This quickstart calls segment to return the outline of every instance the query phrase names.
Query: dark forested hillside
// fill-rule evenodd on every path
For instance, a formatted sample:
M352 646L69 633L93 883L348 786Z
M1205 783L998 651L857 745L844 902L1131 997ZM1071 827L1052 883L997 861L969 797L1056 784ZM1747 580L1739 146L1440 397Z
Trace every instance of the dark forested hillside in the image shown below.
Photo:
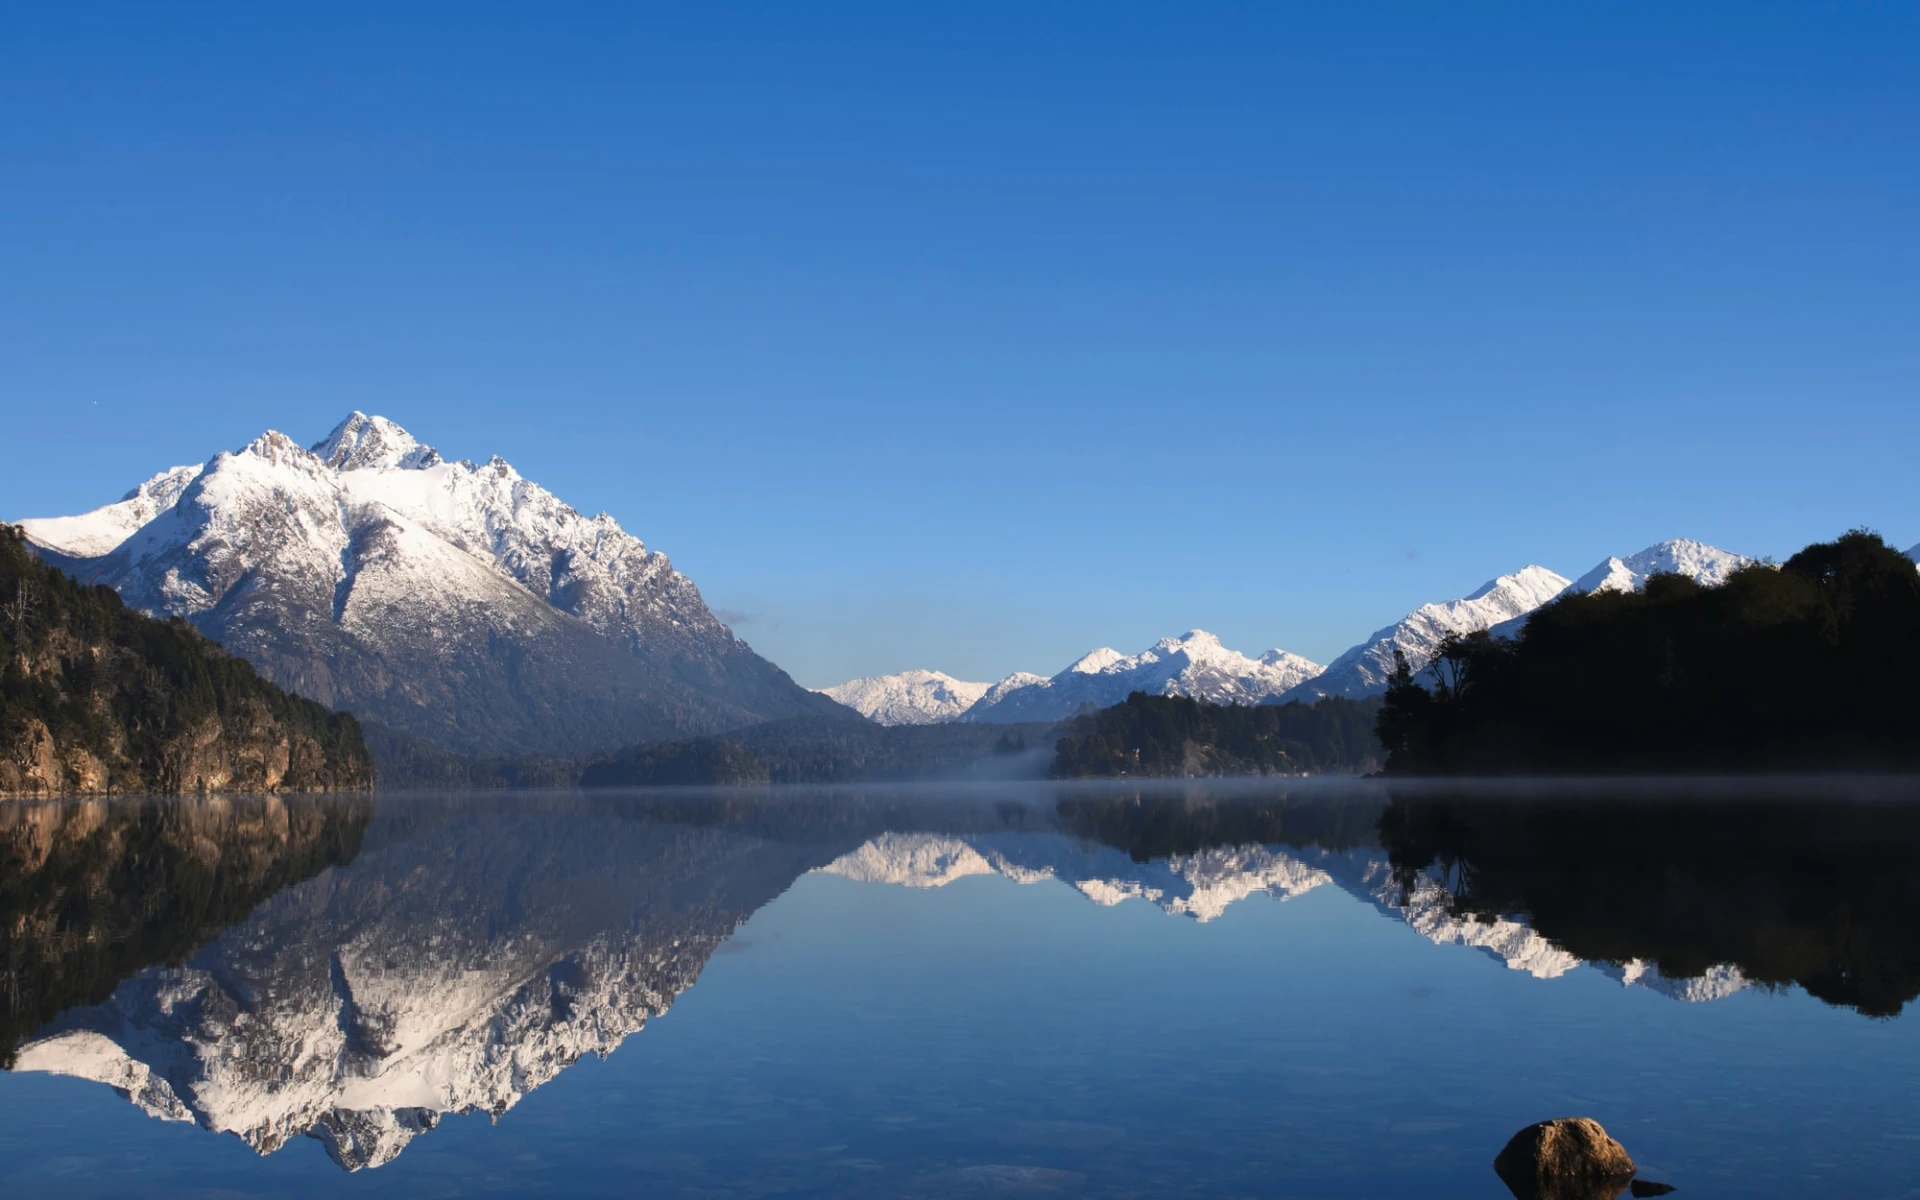
M1675 770L1902 770L1920 767L1920 577L1913 562L1870 533L1855 531L1829 543L1810 545L1780 566L1747 566L1716 588L1676 575L1654 576L1642 591L1567 595L1534 612L1516 641L1479 634L1449 641L1421 678L1402 666L1380 712L1379 729L1393 773L1644 772Z
M653 744L588 764L580 775L580 787L717 785L728 786L763 784L771 781L766 767L748 752L731 742L715 738Z
M729 733L725 738L651 744L626 750L585 767L582 786L711 783L815 783L1040 777L1051 754L1051 726L952 724L889 727L851 718L798 718L759 724Z
M1375 704L1330 697L1313 704L1242 706L1209 704L1186 698L1133 693L1124 703L1071 721L1058 744L1052 772L1058 777L1185 777L1364 772L1380 766L1381 754L1373 729Z
M372 764L354 718L282 691L258 677L254 669L182 623L157 621L127 608L111 588L82 586L30 553L19 530L0 525L0 787L0 794L106 793L357 789L372 786Z

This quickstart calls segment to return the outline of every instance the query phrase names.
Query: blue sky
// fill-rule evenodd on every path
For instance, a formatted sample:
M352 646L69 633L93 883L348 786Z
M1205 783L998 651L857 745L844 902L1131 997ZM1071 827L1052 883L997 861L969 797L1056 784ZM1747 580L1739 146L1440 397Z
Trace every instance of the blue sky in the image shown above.
M1278 645L1324 660L1408 609L1533 561L1569 574L1672 535L1776 557L1855 524L1920 541L1920 335L1920 153L1920 6L1877 5L1026 3L929 4L11 6L0 54L0 411L7 433L0 517L69 513L109 501L161 466L207 458L272 426L310 443L354 407L391 416L453 457L501 455L584 510L605 509L676 561L753 644L810 685L922 664L973 678L1056 669L1096 643L1129 650L1197 625L1252 653Z

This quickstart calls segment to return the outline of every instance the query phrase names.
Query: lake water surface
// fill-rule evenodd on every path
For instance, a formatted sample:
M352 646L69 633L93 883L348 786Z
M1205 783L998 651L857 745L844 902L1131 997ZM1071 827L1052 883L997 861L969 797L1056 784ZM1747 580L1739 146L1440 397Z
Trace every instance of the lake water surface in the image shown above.
M1593 1115L1679 1197L1920 1195L1920 1028L1906 1011L1920 991L1920 804L1855 785L1804 783L1637 790L1303 785L885 788L797 791L256 798L0 803L0 1051L0 1196L994 1196L1503 1197L1490 1160L1515 1129L1554 1115Z

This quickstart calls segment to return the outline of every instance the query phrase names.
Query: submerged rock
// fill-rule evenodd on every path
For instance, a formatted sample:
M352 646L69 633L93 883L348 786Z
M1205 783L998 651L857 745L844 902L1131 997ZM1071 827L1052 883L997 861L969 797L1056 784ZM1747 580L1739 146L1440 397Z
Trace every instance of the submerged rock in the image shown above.
M1636 1168L1629 1154L1597 1122L1587 1118L1562 1118L1534 1124L1516 1134L1494 1160L1495 1171L1519 1200L1613 1200L1628 1190Z

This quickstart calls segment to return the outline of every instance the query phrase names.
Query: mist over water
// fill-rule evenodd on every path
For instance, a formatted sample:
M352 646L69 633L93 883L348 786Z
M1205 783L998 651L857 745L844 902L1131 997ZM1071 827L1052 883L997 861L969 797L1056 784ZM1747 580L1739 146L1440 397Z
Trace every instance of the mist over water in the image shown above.
M0 1187L19 1195L166 1195L207 1187L280 1194L873 1195L1497 1195L1490 1158L1520 1125L1574 1112L1598 1117L1652 1174L1698 1195L1763 1194L1802 1177L1859 1196L1894 1192L1919 1126L1907 1091L1920 1051L1909 1009L1920 992L1920 796L1911 780L1778 778L1414 783L1325 779L1153 785L1006 783L792 789L29 802L0 806L0 1027L12 1070L0 1077Z

